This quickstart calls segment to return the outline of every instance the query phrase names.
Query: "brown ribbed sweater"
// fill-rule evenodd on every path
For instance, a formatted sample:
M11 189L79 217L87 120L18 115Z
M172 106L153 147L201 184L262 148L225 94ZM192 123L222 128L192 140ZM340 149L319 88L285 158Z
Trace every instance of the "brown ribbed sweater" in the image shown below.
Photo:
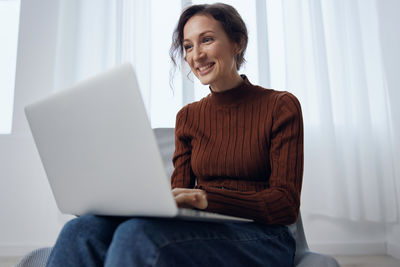
M186 105L177 113L175 132L175 150L173 162L175 168L171 178L172 187L197 188L205 190L207 194L208 206L206 210L219 213L250 218L262 223L273 224L291 224L296 221L299 211L303 169L303 126L301 108L298 100L290 93L277 91L252 85L243 74L244 81L238 86L223 92L212 92L207 96L199 101Z

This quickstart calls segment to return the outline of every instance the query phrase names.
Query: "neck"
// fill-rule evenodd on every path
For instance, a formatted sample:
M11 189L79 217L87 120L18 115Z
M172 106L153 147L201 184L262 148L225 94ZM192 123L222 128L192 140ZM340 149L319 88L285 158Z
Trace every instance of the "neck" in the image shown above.
M207 97L210 101L210 104L220 106L232 106L249 101L250 98L253 98L260 94L258 93L265 89L255 86L250 83L245 75L239 77L243 80L235 87L229 89L222 92L216 92L209 88L211 92Z
M241 76L236 72L231 76L229 77L224 79L220 79L220 81L215 83L210 84L210 87L213 92L223 92L231 89L237 87L241 82L242 84L243 80Z

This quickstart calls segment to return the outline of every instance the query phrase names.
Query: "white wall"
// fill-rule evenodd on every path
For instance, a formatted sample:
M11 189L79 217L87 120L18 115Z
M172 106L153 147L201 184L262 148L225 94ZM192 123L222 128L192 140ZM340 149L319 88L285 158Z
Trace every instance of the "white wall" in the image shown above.
M372 222L362 222L352 221L345 219L331 218L324 216L312 215L305 213L303 214L303 220L306 237L311 250L317 252L334 255L349 255L386 254L386 237L385 224Z
M400 7L400 1L394 0L386 0L384 1L378 1L378 10L380 18L380 22L381 42L385 69L389 94L389 98L391 101L391 110L393 122L393 132L394 142L395 142L393 151L396 158L395 163L397 178L397 190L399 198L400 196L400 104L400 77L399 73L400 67L400 33L397 26L400 25L400 19L399 15ZM387 226L387 245L388 253L400 259L400 224L392 224ZM398 204L400 207L400 199L398 199Z
M58 213L54 201L23 113L23 106L48 93L53 86L52 74L54 67L55 35L57 24L58 1L50 0L33 1L27 0L21 0L21 8L20 25L15 94L13 135L0 135L0 255L15 255L22 254L36 247L53 244L56 236L66 218Z

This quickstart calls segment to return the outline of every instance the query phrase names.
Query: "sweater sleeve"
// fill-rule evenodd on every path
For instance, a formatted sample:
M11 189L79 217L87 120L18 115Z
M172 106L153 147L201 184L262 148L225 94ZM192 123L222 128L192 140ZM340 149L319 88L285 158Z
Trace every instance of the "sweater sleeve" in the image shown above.
M272 116L272 127L270 130L270 147L269 151L271 171L268 188L258 192L242 192L212 187L198 186L207 192L208 205L207 209L208 211L249 218L261 223L272 224L279 224L288 225L296 222L299 211L303 169L303 127L302 114L300 104L296 97L289 93L285 92L277 97Z
M195 181L195 177L191 168L191 151L192 149L190 137L186 136L184 132L185 126L187 126L188 110L188 106L184 106L178 113L176 117L175 136L175 150L172 161L174 166L174 170L171 177L171 187L174 188L178 187L181 188L193 188Z

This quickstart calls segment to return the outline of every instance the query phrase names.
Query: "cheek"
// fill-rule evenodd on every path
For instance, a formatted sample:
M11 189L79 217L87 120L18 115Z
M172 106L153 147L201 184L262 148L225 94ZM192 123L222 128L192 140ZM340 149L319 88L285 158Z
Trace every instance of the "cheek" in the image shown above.
M191 57L189 56L187 56L185 60L191 70L196 77L197 77L197 73L194 67L194 63Z
M231 54L225 49L227 48L223 49L222 47L214 47L216 48L209 52L219 63L220 64L227 65L231 65L231 63L233 60L233 58Z
M236 69L236 66L235 55L231 53L230 53L227 51L225 51L224 57L224 61L226 65L228 65L230 67L234 66Z
M190 55L186 55L185 58L186 63L188 64L191 69L193 65L192 57L191 59Z

